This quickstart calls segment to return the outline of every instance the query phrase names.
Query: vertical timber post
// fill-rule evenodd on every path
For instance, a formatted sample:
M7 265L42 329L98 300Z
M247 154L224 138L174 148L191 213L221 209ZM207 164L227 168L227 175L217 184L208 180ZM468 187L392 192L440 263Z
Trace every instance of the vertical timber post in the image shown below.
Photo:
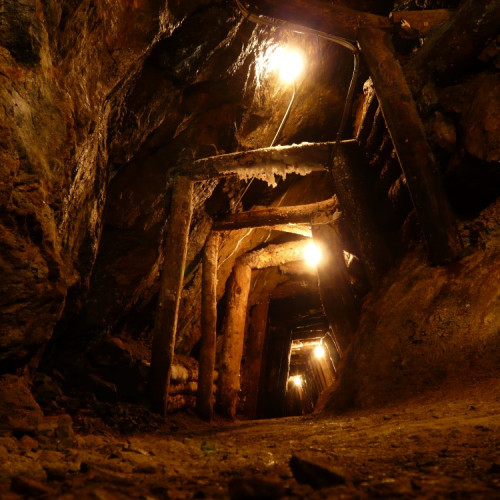
M337 340L342 350L346 349L357 326L358 307L349 282L339 231L335 222L330 225L312 225L313 238L321 249L324 257L317 266L320 295L324 310Z
M179 304L182 290L190 226L192 214L192 200L193 188L192 181L185 177L179 177L174 181L171 206L160 283L159 300L155 320L149 383L149 390L152 410L165 416L167 412L167 400L176 336Z
M412 198L413 203L428 245L430 262L434 264L440 264L448 262L459 256L462 250L462 245L447 198L439 177L439 173L412 95L409 89L402 69L397 59L389 32L371 28L364 28L359 31L358 38L362 53L372 79L379 102Z
M202 274L202 281L201 328L202 332L200 352L198 384L197 401L196 409L199 416L206 420L211 421L213 417L213 388L216 351L217 298L217 268L219 237L219 233L214 231L209 234L204 250Z
M375 219L371 194L366 180L360 171L366 162L361 150L356 143L342 145L333 159L334 163L331 174L341 209L349 226L365 268L368 278L373 289L377 289L383 274L389 266L390 258L390 253Z
M223 344L219 375L219 388L217 402L219 409L224 416L234 419L236 415L236 409L240 387L240 371L243 349L247 307L251 278L251 267L241 260L235 264L230 279L227 302L227 308L223 328Z
M245 359L245 364L242 371L242 389L245 396L244 411L245 415L250 418L255 418L257 409L258 394L262 361L264 341L267 327L267 320L269 304L269 298L267 297L254 306L249 319L248 334L248 341Z

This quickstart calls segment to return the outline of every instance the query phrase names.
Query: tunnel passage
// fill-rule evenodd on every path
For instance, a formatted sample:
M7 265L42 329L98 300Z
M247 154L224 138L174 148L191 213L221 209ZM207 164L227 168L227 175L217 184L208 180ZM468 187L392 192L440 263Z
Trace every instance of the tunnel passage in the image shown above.
M265 418L307 414L314 410L320 394L335 381L335 365L340 359L340 349L332 334L320 300L318 292L293 297L274 299L269 306L268 324L264 346L264 356L258 395L257 417Z

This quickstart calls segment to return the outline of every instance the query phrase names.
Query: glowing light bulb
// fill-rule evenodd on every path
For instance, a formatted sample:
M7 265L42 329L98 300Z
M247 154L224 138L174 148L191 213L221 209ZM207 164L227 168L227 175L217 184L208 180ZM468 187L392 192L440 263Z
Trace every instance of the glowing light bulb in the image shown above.
M320 344L316 346L314 350L314 355L317 359L321 359L325 357L326 352L324 347L322 347L324 346Z
M304 258L306 262L309 266L314 267L320 262L321 258L321 251L319 247L315 243L311 241L306 247L304 253Z
M304 67L304 61L302 53L296 49L288 47L278 47L271 56L271 62L270 67L278 70L281 80L287 83L293 82L301 73Z
M303 380L301 375L297 375L290 377L291 383L292 381L294 385L299 388L302 387L303 383Z

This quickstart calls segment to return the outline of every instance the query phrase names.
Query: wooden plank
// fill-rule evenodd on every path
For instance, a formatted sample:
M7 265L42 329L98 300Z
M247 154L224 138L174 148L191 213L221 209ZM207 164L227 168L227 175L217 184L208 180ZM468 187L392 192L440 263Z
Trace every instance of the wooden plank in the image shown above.
M299 30L305 25L310 28L343 38L355 40L359 27L370 26L380 28L389 28L391 24L388 18L364 12L351 9L337 3L326 2L317 0L289 0L285 2L277 0L257 0L252 2L253 6L250 13L259 16L265 16L297 25L293 27Z
M304 225L294 224L286 225L262 226L263 229L267 229L275 231L286 232L286 233L295 234L309 238L313 236L310 227L311 226Z
M430 9L415 11L408 10L400 11L395 11L390 14L390 19L394 24L402 27L404 31L407 30L415 31L417 36L425 35L450 19L455 13L455 11L450 9Z
M242 258L245 263L253 269L263 269L269 267L277 266L289 262L303 260L306 246L311 242L305 239L297 241L273 245L269 245L263 249L257 250L247 254Z
M190 165L177 170L178 175L187 176L194 180L198 181L221 177L238 175L243 178L249 178L256 177L266 179L270 182L274 182L274 174L284 176L290 173L296 173L300 175L306 175L311 172L324 170L329 161L335 142L323 142L321 143L303 143L298 145L280 146L232 153L210 157L197 160ZM348 145L354 141L350 140L340 142L336 150L341 152L344 145Z
M217 269L219 238L219 233L212 231L209 235L204 249L202 275L202 291L201 330L202 330L200 351L197 402L196 410L199 416L207 421L211 421L213 417L213 388L216 353L217 298Z
M249 227L259 227L298 224L325 224L333 220L338 212L339 208L339 204L336 196L326 200L310 204L285 207L271 207L263 209L248 211L230 215L220 221L214 223L213 229L218 231L239 229Z
M183 282L189 232L192 214L192 202L193 186L190 180L180 176L174 181L170 214L166 239L160 283L159 300L155 318L149 384L149 391L152 410L165 416L167 412L167 400L176 336L179 305Z
M396 57L390 34L380 30L364 29L359 32L359 43L379 100L385 120L398 156L399 161L406 178L407 184L428 245L430 259L433 264L440 264L451 261L461 254L462 246L454 219L441 183L439 173L414 101L405 79L402 69Z

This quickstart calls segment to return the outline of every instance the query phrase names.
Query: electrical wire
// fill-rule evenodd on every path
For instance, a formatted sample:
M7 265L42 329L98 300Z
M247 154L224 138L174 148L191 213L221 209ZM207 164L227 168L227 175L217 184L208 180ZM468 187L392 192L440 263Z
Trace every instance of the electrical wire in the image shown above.
M311 34L324 39L341 46L352 52L353 56L353 70L340 123L335 140L327 165L327 168L330 172L333 167L332 163L337 149L344 132L345 127L347 122L347 118L351 111L356 82L359 74L360 60L359 51L355 44L351 41L325 32L283 20L255 14L251 13L247 7L239 0L235 0L238 8L245 18L255 23L275 27L280 27L301 34ZM292 100L271 146L274 146L277 136L281 130L285 120L288 116L293 100ZM250 185L250 181L239 201L240 202ZM293 99L295 96L295 87L294 92Z

